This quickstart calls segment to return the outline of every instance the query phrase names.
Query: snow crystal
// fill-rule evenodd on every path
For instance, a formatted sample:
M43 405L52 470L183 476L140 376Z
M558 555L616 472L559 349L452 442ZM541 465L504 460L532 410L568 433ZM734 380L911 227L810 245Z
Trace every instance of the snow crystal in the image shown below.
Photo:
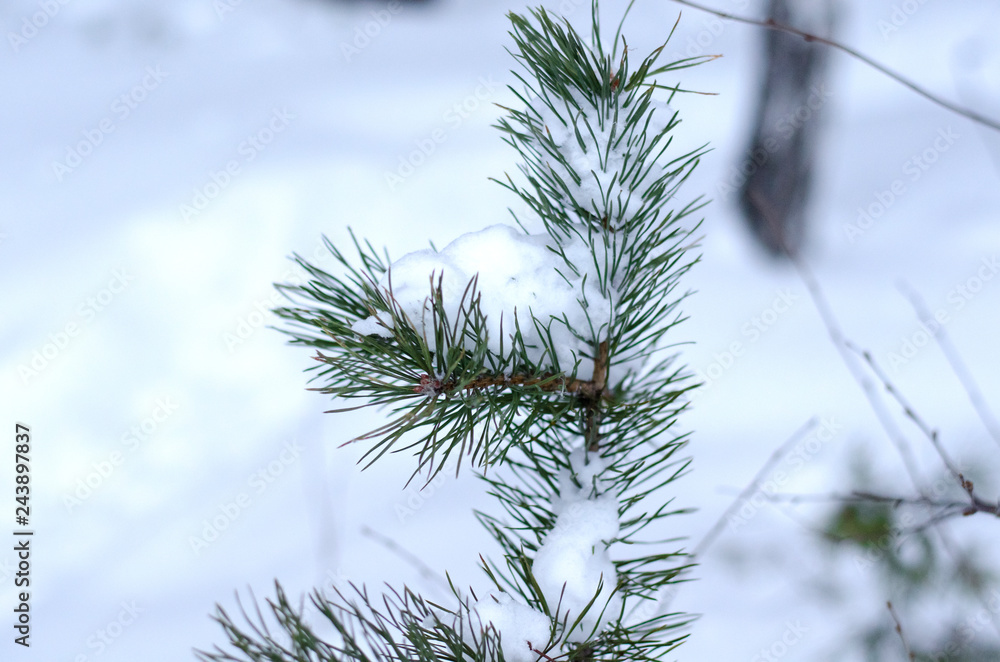
M553 502L557 518L554 528L546 535L533 563L532 572L550 608L554 611L558 603L560 620L569 613L568 623L572 624L593 599L593 604L582 619L578 630L573 632L582 638L616 620L621 610L621 597L615 590L617 582L616 569L609 556L605 543L615 538L620 530L617 496L611 491L591 497L595 484L599 489L601 481L596 477L606 469L605 462L592 453L588 463L583 462L587 457L584 450L579 449L570 456L572 469L582 487L577 487L570 479L568 470L562 474L559 495Z
M541 337L531 320L532 315L544 325L550 324L559 368L568 372L580 361L579 374L588 379L593 371L592 353L595 343L590 328L596 333L611 323L612 302L599 291L596 275L578 267L580 275L569 270L561 257L548 248L555 241L547 235L527 235L507 225L493 225L480 231L462 235L440 251L427 249L408 254L393 263L378 285L392 296L417 331L433 339L433 318L430 297L432 285L436 287L440 278L443 304L450 324L454 324L463 306L468 311L467 289L473 278L477 279L476 289L481 295L481 310L485 316L489 350L499 355L502 337L504 352L510 350L516 314L530 361L542 362ZM592 263L591 250L579 239L561 247L578 265ZM389 336L373 315L355 323L351 329L360 334ZM581 340L573 331L589 340Z
M532 650L542 651L549 642L551 622L547 615L515 600L508 593L501 593L496 596L490 595L478 601L473 608L473 624L477 616L483 630L490 627L500 636L500 643L504 659L508 662L535 662L540 656Z

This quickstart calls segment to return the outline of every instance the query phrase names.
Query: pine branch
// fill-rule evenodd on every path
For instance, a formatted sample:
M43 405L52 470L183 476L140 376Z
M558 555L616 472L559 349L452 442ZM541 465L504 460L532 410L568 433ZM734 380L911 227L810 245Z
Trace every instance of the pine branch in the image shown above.
M368 443L362 459L366 467L389 452L412 451L417 459L415 473L432 477L450 463L475 465L503 512L475 514L502 552L502 560L480 557L491 586L488 593L453 590L453 606L431 603L407 589L388 593L377 608L364 587L331 600L317 592L311 602L319 617L291 607L280 588L269 608L281 631L272 635L259 611L246 630L220 609L217 617L232 645L252 660L378 662L396 660L497 662L660 660L684 639L675 633L692 619L680 614L653 614L629 623L624 615L678 581L691 564L677 539L662 539L662 522L687 511L664 494L689 469L690 460L681 456L688 437L673 430L693 383L673 352L682 301L681 279L698 259L690 256L702 199L678 205L677 194L706 149L677 153L672 140L680 119L666 104L682 87L657 80L706 60L700 57L661 65L662 45L631 69L629 49L607 53L593 2L589 44L568 22L541 9L510 17L521 90L511 89L524 107L509 110L497 127L521 157L518 174L500 183L519 197L545 231L536 235L496 226L393 262L352 237L357 258L350 260L327 240L343 275L320 269L295 256L311 278L308 283L278 286L290 303L275 312L287 322L291 343L316 348L312 390L339 400L361 402L332 412L375 406L389 409L387 423L351 441ZM521 271L496 273L464 253L483 242L506 249ZM497 304L507 289L525 294L506 308ZM479 269L467 279L458 265L471 262ZM335 633L331 643L316 637L318 627ZM202 659L231 660L221 650Z
M604 399L609 400L614 396L609 392L604 390L604 384L596 379L587 381L576 379L570 379L561 374L546 373L535 377L517 374L508 376L491 374L480 376L460 386L453 380L443 382L439 379L431 379L430 375L422 374L418 384L413 387L413 392L431 397L451 393L460 388L468 391L480 389L499 388L514 386L536 386L543 391L574 394L584 401Z

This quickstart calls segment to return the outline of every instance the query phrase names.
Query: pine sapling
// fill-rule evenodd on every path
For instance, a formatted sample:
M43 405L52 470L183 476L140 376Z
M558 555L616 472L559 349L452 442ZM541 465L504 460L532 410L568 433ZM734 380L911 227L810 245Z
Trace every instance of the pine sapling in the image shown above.
M669 489L690 463L680 452L687 438L674 430L692 384L677 360L675 327L681 320L681 279L694 262L693 216L703 202L678 203L678 191L704 152L674 147L679 116L667 105L680 88L660 81L709 57L659 64L662 45L634 66L619 26L608 49L593 2L588 39L542 8L511 17L517 84L510 88L516 100L497 126L520 157L519 172L498 180L528 211L514 215L514 225L496 225L460 236L441 250L425 249L392 261L366 241L354 240L353 258L327 240L339 272L326 271L295 255L310 281L278 286L291 303L277 310L293 343L316 349L312 380L324 395L387 409L387 423L351 441L365 446L366 467L389 452L409 451L416 459L412 480L429 481L446 468L473 467L500 507L475 515L499 546L500 557L481 556L488 584L478 588L453 588L452 604L434 604L407 587L374 597L363 586L331 596L317 590L308 609L294 608L279 585L270 606L277 630L259 612L242 627L220 607L217 616L232 649L199 653L204 660L281 660L426 661L659 660L679 643L688 617L662 610L663 598L690 562L665 520L684 511L673 504Z

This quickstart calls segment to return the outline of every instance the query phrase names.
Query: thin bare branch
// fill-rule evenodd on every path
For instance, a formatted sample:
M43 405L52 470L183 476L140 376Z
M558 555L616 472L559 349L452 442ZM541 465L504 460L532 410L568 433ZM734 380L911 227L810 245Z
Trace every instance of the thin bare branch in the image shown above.
M854 491L847 495L833 493L825 495L821 494L775 493L764 495L768 500L793 504L804 503L826 503L830 502L851 503L885 503L895 508L903 505L924 507L939 510L938 519L945 519L956 516L966 516L978 513L982 513L1000 517L1000 503L991 503L975 497L973 502L935 499L925 496L905 496L880 494L864 491Z
M446 592L451 592L451 587L448 581L418 557L401 546L394 540L376 531L365 525L360 530L363 535L373 540L415 568L422 577L444 588Z
M911 649L908 643L902 628L901 622L891 602L887 602L887 606L890 614L895 624L895 630L899 636L904 650L908 658L911 662L915 662L916 658L915 654Z
M901 281L898 286L902 293L907 297L921 321L930 330L949 364L968 396L982 423L996 443L1000 446L1000 422L993 413L972 375L953 344L942 323L935 320L922 296L906 282Z
M722 531L730 515L740 508L744 500L760 489L760 485L763 480L788 452L792 447L806 437L815 427L818 422L814 416L797 430L783 443L775 450L750 482L740 493L718 519L693 550L692 557L696 558L704 554Z
M863 357L876 375L882 382L886 390L897 402L903 409L906 414L928 438L952 476L967 495L970 502L963 514L970 515L979 512L989 512L993 514L998 514L997 505L984 501L975 494L973 482L967 479L947 453L940 441L938 431L929 425L904 398L869 352L856 347L853 343L848 343L849 348Z
M840 51L868 65L936 104L984 126L1000 131L1000 122L954 102L949 101L854 49L836 41L776 22L772 19L757 20L714 9L688 0L672 0L675 2L731 20L799 36L807 41L821 43Z
M920 477L907 439L896 425L870 379L863 373L854 356L847 348L846 339L818 281L808 264L797 252L784 246L785 253L794 265L803 281L836 348L848 369L864 392L883 429L897 448L916 491L924 498L929 498L929 493ZM932 521L932 527L947 554L958 564L959 553L956 544L942 521ZM978 602L983 606L987 607L987 597L984 587L973 584ZM962 485L970 497L970 502L976 507L978 499L971 491L971 482L962 479ZM774 223L773 215L766 205L759 205L769 222ZM970 570L959 564L959 571L967 577ZM992 622L994 628L1000 635L1000 622Z
M880 424L897 450L914 487L921 495L926 493L909 441L896 424L878 393L874 383L866 375L848 348L848 342L818 280L805 260L793 251L786 251L797 270L827 330L834 345L852 376L861 388Z
M868 350L862 349L850 341L846 341L846 347L863 359L882 384L886 391L899 405L905 414L930 441L947 469L961 485L964 479L954 462L944 448L940 441L938 431L930 426L916 411L892 382L888 376Z

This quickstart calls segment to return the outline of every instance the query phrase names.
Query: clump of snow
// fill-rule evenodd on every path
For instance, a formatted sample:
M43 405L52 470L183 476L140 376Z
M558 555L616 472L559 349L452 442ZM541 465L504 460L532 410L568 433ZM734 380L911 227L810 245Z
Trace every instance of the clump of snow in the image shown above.
M411 253L394 262L379 283L380 288L391 295L417 331L433 339L433 318L430 294L440 278L443 303L451 326L458 319L469 284L476 277L481 311L485 315L489 351L500 354L502 337L504 352L510 351L516 316L530 361L552 363L551 357L543 357L540 333L531 320L532 316L551 329L559 369L569 372L580 360L579 374L588 378L593 371L594 340L611 322L613 301L600 293L597 274L578 265L579 275L569 270L563 258L548 249L555 241L547 234L527 235L507 225L493 225L477 232L462 235L439 251L427 249ZM383 314L358 321L351 328L359 334L391 337L392 320ZM574 264L586 266L593 263L591 250L582 240L574 239L560 247ZM467 339L465 344L471 348L473 341ZM463 309L469 311L467 297Z
M550 636L551 620L547 615L515 600L506 592L498 595L490 595L478 601L472 608L473 624L481 626L481 632L491 629L500 636L500 644L504 659L508 662L535 662L540 656L535 651L542 651L549 642Z
M352 330L361 335L377 335L382 337L391 338L392 334L380 321L378 317L374 316L359 320L351 325ZM386 320L383 324L391 325L391 320Z
M626 160L629 155L634 162L636 149L630 146L631 134L623 138L620 134L627 110L621 108L618 126L610 116L599 122L601 113L608 112L594 106L584 95L577 93L574 98L579 111L568 111L561 107L558 114L540 98L534 99L531 104L545 135L550 136L559 153L565 160L565 165L557 159L549 158L545 162L557 179L566 183L569 194L578 208L599 216L607 212L610 219L628 219L641 208L642 199L649 187L660 175L662 169L654 166L636 180L632 171L624 182L622 173L633 165ZM667 126L674 112L665 102L650 115L648 125L642 122L637 126L645 141L658 134ZM572 173L581 180L578 184ZM634 126L629 130L633 132L638 128Z
M551 611L559 605L559 619L566 617L570 625L587 609L577 629L567 634L567 638L577 636L583 639L616 620L621 610L622 602L620 594L616 592L617 573L608 553L606 543L616 537L620 530L617 495L610 491L594 495L594 489L602 487L598 476L608 467L596 454L588 454L580 448L570 456L572 470L581 488L572 481L569 471L564 471L560 483L560 494L552 500L557 519L554 528L546 536L533 562L532 571Z
M559 474L559 494L552 497L553 511L558 515L567 507L591 496L594 491L598 493L606 490L607 479L604 475L609 465L605 460L596 453L588 453L585 448L581 447L572 451L569 456L570 467L562 469Z
M607 551L607 543L619 535L618 497L612 490L600 492L606 481L602 476L609 466L603 459L580 448L570 454L570 468L561 473L559 492L552 500L557 519L553 529L545 536L532 564L532 574L544 597L548 609L560 624L571 626L580 618L578 626L560 634L560 639L565 642L584 641L618 619L622 609L622 598L616 590L617 573ZM536 662L538 654L549 641L551 617L517 601L504 593L486 597L475 604L471 610L474 626L478 620L482 630L492 627L500 637L502 651L507 662Z

